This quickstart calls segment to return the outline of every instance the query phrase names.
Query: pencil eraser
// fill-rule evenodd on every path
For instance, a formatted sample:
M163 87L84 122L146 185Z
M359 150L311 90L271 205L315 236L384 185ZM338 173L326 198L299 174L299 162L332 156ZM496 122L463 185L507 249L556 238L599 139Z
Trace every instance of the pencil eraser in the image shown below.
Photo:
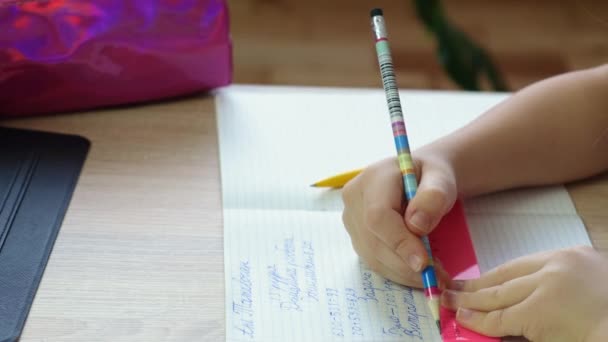
M371 10L370 15L372 18L376 16L382 16L383 14L383 13L382 9L378 8L375 8Z

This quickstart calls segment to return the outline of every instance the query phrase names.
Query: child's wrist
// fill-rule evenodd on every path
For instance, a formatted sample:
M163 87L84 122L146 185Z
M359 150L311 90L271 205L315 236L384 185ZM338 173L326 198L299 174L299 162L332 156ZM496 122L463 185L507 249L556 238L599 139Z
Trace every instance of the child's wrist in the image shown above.
M500 179L492 172L487 171L494 166L480 160L476 155L480 152L476 149L467 147L468 146L456 137L448 136L429 145L429 148L439 155L449 167L454 177L458 192L458 196L464 198L471 197L488 193L495 191L502 186L497 182Z
M449 144L440 139L421 148L417 152L424 156L425 159L431 158L435 160L437 165L438 164L442 165L447 175L453 178L456 188L458 192L457 197L467 197L471 196L465 190L470 188L469 176L465 171L458 167L460 163L460 158L458 153L454 149L450 148Z

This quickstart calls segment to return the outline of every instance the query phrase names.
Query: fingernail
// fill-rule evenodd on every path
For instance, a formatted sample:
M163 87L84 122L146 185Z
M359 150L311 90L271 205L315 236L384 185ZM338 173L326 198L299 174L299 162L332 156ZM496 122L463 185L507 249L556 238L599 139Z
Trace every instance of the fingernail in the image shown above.
M442 299L443 306L447 307L448 308L453 308L455 307L456 295L457 294L452 291L446 290L447 291L443 291L441 299Z
M416 272L418 272L421 270L422 266L422 260L419 256L415 254L411 254L408 259L409 264L412 269Z
M452 280L449 285L450 290L451 289L460 291L464 289L464 286L465 282L461 280Z
M459 308L456 315L457 319L457 320L464 321L468 320L472 317L473 313L473 310L471 310L463 308Z
M410 224L411 224L418 229L423 232L427 232L430 228L431 222L429 215L421 211L415 211L411 218L410 219Z

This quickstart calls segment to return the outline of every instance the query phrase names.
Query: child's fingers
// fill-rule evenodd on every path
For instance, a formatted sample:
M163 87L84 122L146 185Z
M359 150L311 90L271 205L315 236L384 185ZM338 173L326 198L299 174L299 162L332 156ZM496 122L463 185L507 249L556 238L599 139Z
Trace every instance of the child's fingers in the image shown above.
M523 330L524 322L521 321L527 316L525 314L526 310L523 302L514 306L489 312L485 312L462 308L457 311L456 318L461 325L469 329L480 333L484 335L496 337L503 336L519 336L523 335Z
M421 288L422 286L422 280L420 274L412 271L409 266L404 263L402 259L391 251L387 247L379 248L383 243L372 236L369 238L375 240L374 242L370 241L363 243L356 239L351 239L353 248L371 270L388 279L399 284Z
M411 266L398 255L388 246L378 239L374 243L370 243L371 251L378 261L388 269L389 269L395 273L401 275L400 279L408 279L406 282L400 281L399 283L411 286L414 284L409 279L415 279L421 280L420 274L414 271Z
M438 170L431 169L429 170L423 170L419 187L415 197L411 201L408 205L405 215L405 219L408 227L412 232L420 236L429 234L435 228L442 218L451 208L456 200L457 195L455 186L452 182L447 180L445 174Z
M423 244L419 237L412 233L406 228L401 215L397 212L384 206L370 205L364 211L364 221L367 229L373 233L383 244L378 246L378 248L386 247L393 253L400 257L404 262L408 264L412 271L419 272L426 265L428 258Z
M439 259L435 258L434 263L434 268L436 273L439 289L444 290L447 284L451 281L451 277L448 272L447 272L443 266L443 265Z
M374 271L388 279L396 283L408 286L419 288L423 286L421 277L419 273L412 272L402 273L390 268L385 264L379 261L372 267L370 266Z
M521 257L508 262L497 267L482 275L480 278L468 280L456 280L451 282L449 286L452 290L471 292L490 287L497 286L515 278L522 277L533 273L541 269L548 261L554 252L544 252L522 257Z
M392 158L368 167L366 171L361 174L361 181L365 182L365 186L360 187L363 207L368 208L372 206L376 206L389 209L399 212L402 210L403 195L404 197L401 175L396 159Z
M389 279L400 284L419 287L422 285L420 274L415 272L397 255L387 246L374 235L371 233L361 238L360 234L361 230L356 227L356 221L349 224L353 229L349 231L353 248L362 259L372 270ZM351 221L347 216L345 222Z
M370 184L366 187L363 199L363 226L371 232L393 252L409 265L413 271L418 272L426 265L427 261L426 251L419 237L409 231L405 225L402 214L400 211L403 193L399 184L395 184L391 182L387 182L385 178L381 177L384 173L387 178L395 170L393 169L378 171L378 176L369 180Z
M489 312L490 311L502 309L513 306L523 301L531 295L536 289L539 283L539 276L537 272L536 274L513 279L503 284L481 289L474 292L462 292L447 290L442 293L442 304L448 308L455 310L459 308L472 309L472 310Z
M419 236L428 235L437 225L441 219L446 213L446 201L447 203L446 195L443 191L436 189L429 189L427 190L419 190L413 200L408 204L405 217L407 223L408 229ZM448 209L452 206L450 205L447 209Z

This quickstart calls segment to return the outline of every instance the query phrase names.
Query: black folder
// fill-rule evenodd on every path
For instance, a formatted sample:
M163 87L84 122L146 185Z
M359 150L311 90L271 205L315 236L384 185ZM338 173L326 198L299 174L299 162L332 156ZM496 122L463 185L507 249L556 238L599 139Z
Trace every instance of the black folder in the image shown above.
M46 265L83 165L90 145L86 139L76 136L40 132L0 127L0 341L14 341L19 338Z

